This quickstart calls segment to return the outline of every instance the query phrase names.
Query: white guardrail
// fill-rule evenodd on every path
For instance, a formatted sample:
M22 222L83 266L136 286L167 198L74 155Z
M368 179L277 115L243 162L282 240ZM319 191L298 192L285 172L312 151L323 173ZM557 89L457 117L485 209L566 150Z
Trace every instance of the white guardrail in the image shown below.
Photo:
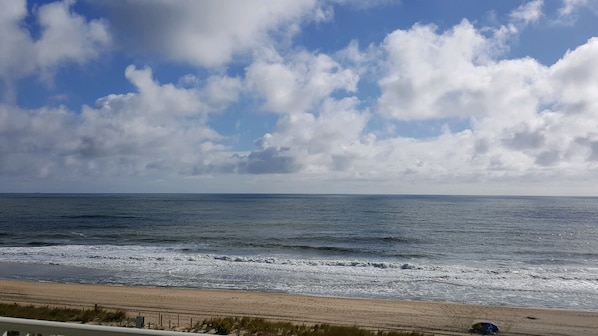
M139 335L184 336L199 335L191 333L168 331L131 328L108 326L80 324L59 322L27 319L3 317L0 317L0 332L2 336L24 336L28 335L45 336L55 335L68 336L120 336Z

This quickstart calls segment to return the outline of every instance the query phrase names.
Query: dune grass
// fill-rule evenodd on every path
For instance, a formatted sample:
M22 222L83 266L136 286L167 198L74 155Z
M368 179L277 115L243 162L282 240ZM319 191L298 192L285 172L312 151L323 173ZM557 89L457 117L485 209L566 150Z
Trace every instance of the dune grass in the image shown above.
M425 334L414 332L392 331L378 331L376 332L355 327L341 326L336 326L325 324L318 324L311 326L293 324L289 322L272 321L268 321L262 318L254 318L246 317L240 318L226 317L208 319L195 325L191 331L202 332L215 333L219 335L233 335L288 336L425 336Z
M0 316L11 317L26 318L42 320L65 322L71 322L75 321L85 323L93 321L106 323L119 322L126 320L126 312L120 310L114 311L108 311L96 306L92 309L87 310L85 309L61 308L45 306L40 306L12 304L0 303Z
M326 324L306 325L297 325L289 322L271 321L262 318L244 317L220 317L207 319L186 330L190 332L208 333L223 335L266 336L425 336L426 334L415 332L391 331L374 331L362 329L357 327L335 326ZM77 322L86 323L90 322L103 323L125 323L129 320L125 311L120 310L112 311L106 310L96 306L91 309L81 309L26 305L0 303L0 316L64 322Z

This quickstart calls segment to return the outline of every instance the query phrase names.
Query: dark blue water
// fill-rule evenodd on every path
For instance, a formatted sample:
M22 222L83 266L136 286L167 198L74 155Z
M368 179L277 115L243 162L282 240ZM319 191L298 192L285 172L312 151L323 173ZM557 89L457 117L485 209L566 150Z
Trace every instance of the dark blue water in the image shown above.
M0 276L5 278L54 281L275 291L314 295L442 301L555 308L598 310L598 198L421 196L315 195L192 195L186 194L80 195L0 194Z

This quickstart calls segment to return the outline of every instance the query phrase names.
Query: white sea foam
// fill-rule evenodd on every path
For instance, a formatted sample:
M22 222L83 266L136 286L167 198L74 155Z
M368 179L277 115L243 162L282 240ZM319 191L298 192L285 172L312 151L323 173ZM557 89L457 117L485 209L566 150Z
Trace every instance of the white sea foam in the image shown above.
M100 270L105 274L113 274L109 281L126 284L215 288L228 288L285 292L314 295L356 297L367 297L432 300L473 303L584 309L596 309L595 303L598 299L598 268L556 266L552 267L536 267L512 264L503 266L482 264L478 265L438 264L423 259L415 263L399 260L392 262L385 260L313 259L299 259L282 256L230 255L191 253L168 247L118 246L103 245L68 245L62 246L27 247L0 247L0 261L36 264L54 264Z

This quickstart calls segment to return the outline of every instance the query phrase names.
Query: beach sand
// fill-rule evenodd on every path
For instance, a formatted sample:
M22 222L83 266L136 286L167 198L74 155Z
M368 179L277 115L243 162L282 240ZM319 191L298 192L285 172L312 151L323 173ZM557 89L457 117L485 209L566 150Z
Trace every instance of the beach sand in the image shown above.
M29 304L91 309L96 305L106 309L123 309L133 316L143 315L147 324L155 325L161 323L166 328L185 327L209 317L242 316L262 317L266 319L288 321L300 324L326 323L336 325L355 326L377 330L404 330L428 332L435 335L469 335L468 330L474 320L491 320L500 326L503 335L589 335L598 335L598 312L540 309L515 308L407 301L318 297L258 292L170 288L112 286L75 284L47 283L5 280L0 280L0 302Z

